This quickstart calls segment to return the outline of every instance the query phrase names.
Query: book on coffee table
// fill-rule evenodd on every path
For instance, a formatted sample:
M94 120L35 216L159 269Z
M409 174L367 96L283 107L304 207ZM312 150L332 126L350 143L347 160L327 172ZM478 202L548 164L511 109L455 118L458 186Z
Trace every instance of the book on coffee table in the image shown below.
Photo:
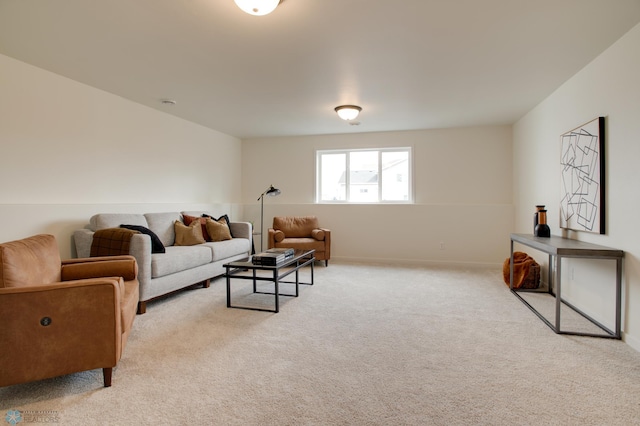
M267 253L273 253L284 254L286 258L287 257L292 257L294 254L294 249L292 248L271 248L266 250Z

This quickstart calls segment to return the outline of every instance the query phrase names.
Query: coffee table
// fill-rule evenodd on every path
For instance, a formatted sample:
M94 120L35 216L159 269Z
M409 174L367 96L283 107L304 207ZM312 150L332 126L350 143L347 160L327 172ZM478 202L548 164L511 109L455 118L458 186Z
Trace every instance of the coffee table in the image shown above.
M273 266L253 264L251 257L237 261L230 262L222 266L226 268L226 284L227 308L235 308L279 313L279 296L299 297L299 284L314 285L314 256L315 250L295 250L293 257L291 257ZM259 294L274 295L275 309L269 309L245 306L232 306L231 301L231 279L251 280L253 284L253 293ZM268 281L274 283L274 292L269 292L257 291L257 281ZM299 270L310 264L311 277L310 282L300 282L299 277ZM282 283L288 283L295 284L295 294L288 294L280 293L279 286ZM295 281L284 281L282 279L295 272ZM260 275L257 271L268 271Z

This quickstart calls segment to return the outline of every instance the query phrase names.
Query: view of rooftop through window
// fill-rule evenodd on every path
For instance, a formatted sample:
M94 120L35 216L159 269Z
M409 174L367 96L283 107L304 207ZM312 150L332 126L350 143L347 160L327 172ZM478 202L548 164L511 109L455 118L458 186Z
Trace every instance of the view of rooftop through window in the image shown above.
M387 149L345 150L317 151L317 202L346 202L359 203L398 202L402 203L411 202L410 148L391 148Z

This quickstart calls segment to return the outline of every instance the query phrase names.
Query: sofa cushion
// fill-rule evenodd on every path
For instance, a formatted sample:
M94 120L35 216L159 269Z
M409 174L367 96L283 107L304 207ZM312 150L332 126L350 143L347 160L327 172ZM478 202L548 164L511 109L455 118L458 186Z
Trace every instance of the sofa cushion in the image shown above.
M229 227L226 221L223 216L220 220L216 220L209 217L204 218L208 235L210 236L210 241L215 242L229 240L232 238Z
M251 248L251 244L249 239L241 238L234 238L229 240L217 242L211 242L205 243L205 246L209 248L212 253L212 257L213 261L223 260L236 255L244 254L248 255Z
M151 277L155 278L190 269L212 262L212 254L211 249L203 245L196 245L194 246L174 246L166 247L166 253L160 254L153 254L151 262Z
M189 246L206 243L202 233L202 229L199 221L194 221L188 226L178 220L174 221L175 236L175 246Z
M149 226L144 215L140 214L131 214L109 213L103 213L101 214L96 214L90 218L89 228L93 231L108 228L116 228L123 224L129 224L147 227Z
M148 228L156 234L165 247L174 245L175 241L175 237L174 222L177 220L181 220L181 214L178 212L165 212L163 213L148 213L144 215L148 224Z

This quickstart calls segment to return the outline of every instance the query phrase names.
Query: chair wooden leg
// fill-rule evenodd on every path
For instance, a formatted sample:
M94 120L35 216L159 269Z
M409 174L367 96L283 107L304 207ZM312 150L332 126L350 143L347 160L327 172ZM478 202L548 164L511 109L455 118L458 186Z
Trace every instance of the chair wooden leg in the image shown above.
M112 374L113 368L103 368L104 386L105 387L109 387L111 386L112 378Z
M137 314L140 315L146 313L146 301L139 301L138 303Z
M210 286L210 279L208 279L202 282L203 286L203 288L209 288Z

